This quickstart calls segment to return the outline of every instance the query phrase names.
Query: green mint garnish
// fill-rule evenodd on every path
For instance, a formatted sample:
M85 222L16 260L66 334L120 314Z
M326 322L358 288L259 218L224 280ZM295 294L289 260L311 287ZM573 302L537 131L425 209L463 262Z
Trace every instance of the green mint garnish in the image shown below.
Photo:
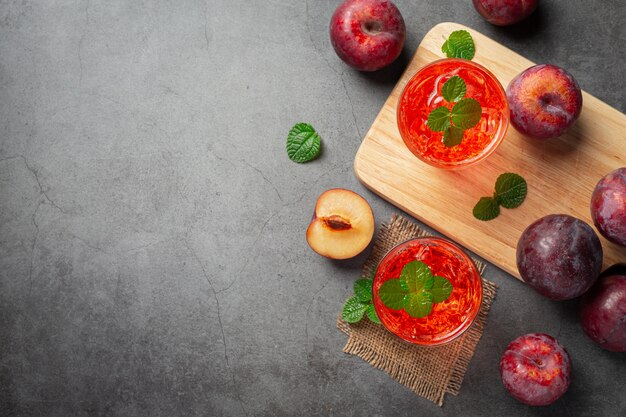
M453 288L451 283L447 279L440 276L435 276L433 286L431 289L431 293L433 297L433 303L439 303L444 301L449 298Z
M431 313L432 309L433 302L433 298L432 294L426 291L422 291L417 293L409 293L407 296L406 302L404 306L404 310L412 317L417 318L421 318L425 317Z
M494 219L500 214L500 210L498 202L494 198L490 197L482 197L477 204L473 207L473 216L479 220L488 221Z
M295 162L302 163L310 161L314 159L318 156L321 147L320 138L311 125L306 123L296 123L288 133L286 147L289 158Z
M454 125L463 130L469 129L477 125L482 115L482 109L478 101L472 98L464 98L453 106L451 118Z
M448 58L460 58L470 60L474 57L475 51L475 45L472 37L469 32L463 30L459 30L451 33L449 37L442 46L442 52L445 53Z
M450 118L451 114L449 109L445 106L441 106L436 108L429 114L427 122L428 125L431 130L438 132L444 131L448 129L450 125Z
M384 282L379 289L379 296L383 304L389 308L396 310L403 309L405 302L405 298L408 292L401 284L399 279L391 279Z
M399 280L402 287L410 293L417 293L423 290L429 290L433 287L434 279L429 267L424 263L420 261L413 261L406 264L402 269Z
M354 284L354 289L355 295L360 302L366 303L372 301L372 281L365 278L357 280Z
M466 83L462 78L457 75L455 75L448 80L442 87L442 94L444 99L449 102L456 102L461 100L465 96L466 92Z
M442 95L445 100L450 103L455 103L451 110L446 106L440 106L432 110L428 117L427 122L428 127L433 131L438 132L445 132L442 141L446 147L452 147L461 143L464 135L464 131L477 125L482 116L482 109L478 101L472 98L464 98L467 91L466 82L460 77L456 75L446 81L442 87Z
M521 205L527 194L527 184L524 178L517 174L513 173L504 173L497 178L494 195L493 197L482 197L473 209L473 215L479 220L487 221L496 218L500 212L500 205L506 208L515 208Z
M345 302L342 312L342 319L349 323L358 323L366 314L370 321L380 324L380 320L376 314L374 306L372 302L372 279L364 278L357 280L354 284L354 289L355 295Z
M367 310L366 314L369 320L377 324L381 324L381 322L376 313L375 309L374 304L370 304Z
M342 317L346 322L351 323L355 323L361 320L368 308L368 304L363 303L355 296L346 301L343 308L342 313Z
M499 204L506 208L510 209L515 208L522 204L527 194L527 184L524 178L517 174L513 173L506 173L499 176L496 182L495 189L496 197Z
M461 143L464 135L464 130L459 128L455 126L451 126L445 131L443 139L443 144L447 147L452 147L457 145Z
M418 318L423 318L430 314L434 303L439 303L448 299L452 292L453 288L449 280L440 276L433 276L429 267L423 261L413 261L406 264L403 268L399 278L385 281L379 289L378 294L381 300L386 307L395 310L399 310L404 309L411 317Z

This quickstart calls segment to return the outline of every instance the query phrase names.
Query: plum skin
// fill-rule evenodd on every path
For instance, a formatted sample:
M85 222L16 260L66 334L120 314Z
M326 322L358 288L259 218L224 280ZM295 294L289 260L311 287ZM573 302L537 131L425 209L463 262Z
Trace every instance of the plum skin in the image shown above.
M402 16L397 8L390 0L346 0L337 7L331 19L329 30L331 43L336 53L345 63L360 71L376 71L392 63L401 53L406 36L406 27Z
M601 278L582 299L580 320L584 332L595 342L604 349L615 352L626 352L626 275L610 275Z
M518 22L529 16L538 6L540 0L473 0L473 4L478 13L490 23L500 26L510 25Z
M561 136L572 126L579 117L582 109L583 99L581 90L577 82L571 74L558 66L547 64L540 64L530 67L519 74L507 85L506 94L510 109L510 123L522 134L537 139L548 139Z
M519 401L532 406L542 406L551 404L563 395L569 387L571 379L571 359L565 348L553 337L547 334L539 333L531 333L519 337L510 343L503 354L500 363L500 371L502 382L509 393Z
M580 296L590 288L600 275L603 255L602 247L598 237L591 227L583 221L571 216L562 214L553 214L539 219L527 227L521 235L517 246L516 257L518 270L523 280L542 295L555 300L566 300Z
M600 233L608 240L619 245L626 246L626 167L622 167L611 172L601 179L597 184L592 194L590 206L591 214L594 224Z

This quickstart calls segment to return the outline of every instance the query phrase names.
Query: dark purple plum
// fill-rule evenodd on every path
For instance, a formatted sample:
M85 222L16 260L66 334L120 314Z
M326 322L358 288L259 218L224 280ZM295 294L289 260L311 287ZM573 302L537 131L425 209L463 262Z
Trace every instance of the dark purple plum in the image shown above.
M594 223L599 232L607 239L622 246L626 246L626 167L622 167L611 172L601 179L597 184L593 192L591 200L591 215Z
M584 222L569 215L558 214L543 217L528 226L519 239L517 247L517 267L522 278L527 284L546 297L556 300L566 300L580 296L590 288L597 279L601 271L603 254L600 240L592 228Z
M570 356L562 345L553 337L547 334L539 333L533 333L520 336L509 344L500 361L500 372L503 384L513 397L526 404L533 406L542 406L551 404L563 395L567 390L570 384L571 364Z
M603 276L598 281L582 298L581 309L581 320L582 328L589 337L601 347L609 351L620 352L626 351L626 271L624 274Z

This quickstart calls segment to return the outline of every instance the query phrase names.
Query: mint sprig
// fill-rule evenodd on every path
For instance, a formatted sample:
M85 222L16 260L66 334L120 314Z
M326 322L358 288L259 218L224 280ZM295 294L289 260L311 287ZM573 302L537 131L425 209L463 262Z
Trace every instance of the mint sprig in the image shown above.
M354 288L355 295L347 300L344 305L342 312L342 319L349 323L358 323L366 314L370 321L379 324L381 323L375 311L374 305L372 301L372 279L364 278L355 281L353 288Z
M475 56L475 45L472 37L468 31L464 30L459 30L451 33L447 40L446 40L442 46L442 52L445 53L448 58L460 58L470 60Z
M461 143L464 136L464 131L477 125L482 117L482 109L478 101L472 98L464 98L467 91L467 87L465 82L459 75L455 75L447 80L442 87L442 97L449 103L454 104L451 111L448 106L440 106L432 110L427 119L427 124L430 129L435 132L444 132L442 140L443 144L447 147L452 147Z
M319 135L316 133L314 128L309 123L296 123L288 133L286 147L288 156L293 161L299 163L309 162L317 157L321 148L321 143Z
M522 204L527 194L527 184L524 178L518 174L512 173L503 173L496 179L495 190L493 197L482 197L473 209L473 214L478 220L487 221L496 218L500 213L500 206L510 209L518 207Z
M399 310L404 309L411 317L418 318L424 318L432 312L433 304L442 302L448 299L452 292L453 287L450 281L443 277L439 276L434 276L428 265L421 261L413 261L406 264L401 271L399 278L385 281L379 289L378 294L381 300L386 307L395 310Z

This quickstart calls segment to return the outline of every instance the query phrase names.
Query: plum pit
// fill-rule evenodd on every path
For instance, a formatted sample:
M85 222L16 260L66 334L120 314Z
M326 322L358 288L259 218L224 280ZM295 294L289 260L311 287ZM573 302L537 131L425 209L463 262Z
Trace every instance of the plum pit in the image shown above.
M321 219L325 224L325 225L334 230L346 230L351 228L352 226L350 221L338 215L332 215Z

